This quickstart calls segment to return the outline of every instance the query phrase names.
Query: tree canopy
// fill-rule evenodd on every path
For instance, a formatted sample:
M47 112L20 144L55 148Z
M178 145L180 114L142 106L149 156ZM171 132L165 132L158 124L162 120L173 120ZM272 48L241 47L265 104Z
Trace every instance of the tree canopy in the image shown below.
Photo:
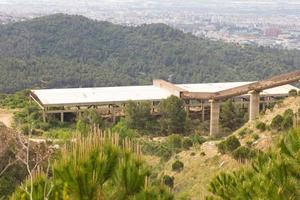
M188 82L209 82L255 80L299 68L300 62L300 52L296 50L284 50L253 46L240 46L236 44L230 44L196 37L174 29L163 24L142 25L137 27L130 27L92 20L81 16L74 16L58 14L0 26L0 92L12 92L26 88L82 87L146 84L151 84L152 79L161 78L177 83Z

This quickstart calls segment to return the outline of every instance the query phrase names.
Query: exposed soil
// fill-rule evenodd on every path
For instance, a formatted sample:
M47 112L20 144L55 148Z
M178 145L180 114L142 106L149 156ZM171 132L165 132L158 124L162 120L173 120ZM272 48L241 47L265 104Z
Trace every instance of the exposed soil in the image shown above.
M13 119L13 111L5 109L0 108L0 122L1 122L8 127L11 127Z

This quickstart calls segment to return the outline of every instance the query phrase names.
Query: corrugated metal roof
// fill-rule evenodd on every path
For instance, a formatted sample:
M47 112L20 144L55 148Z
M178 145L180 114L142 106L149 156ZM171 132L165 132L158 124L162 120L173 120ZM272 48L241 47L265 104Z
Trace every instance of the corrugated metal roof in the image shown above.
M50 89L32 90L32 92L38 99L43 105L50 106L75 105L105 104L117 102L125 102L131 100L135 101L152 100L160 100L168 97L172 94L164 89L157 87L153 85L148 85L144 86L131 86L109 87L81 88L59 89ZM190 84L177 84L177 86L181 87L191 92L217 92L223 90L232 88L251 83L252 82L229 82L225 83L212 83ZM286 95L292 89L299 89L295 87L290 85L286 85L268 89L262 92L263 95Z

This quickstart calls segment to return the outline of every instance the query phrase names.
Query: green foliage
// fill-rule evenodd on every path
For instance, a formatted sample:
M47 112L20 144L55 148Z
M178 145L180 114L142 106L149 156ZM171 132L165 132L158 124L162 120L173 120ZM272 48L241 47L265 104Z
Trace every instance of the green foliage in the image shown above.
M149 191L155 192L152 195L165 199L173 199L173 196L162 187L158 185L154 186L148 179L150 172L141 157L130 150L137 148L126 143L126 148L119 146L115 142L118 137L106 135L105 137L95 133L90 133L85 137L81 137L76 138L76 142L71 145L64 147L61 151L59 159L55 160L53 167L52 176L35 176L33 180L33 193L34 199L45 199L44 194L49 194L48 199L76 199L81 200L114 199L118 200L131 199L148 199ZM29 199L29 194L24 191L24 187L28 188L28 192L32 188L30 182L27 182L15 192L13 199ZM49 187L53 187L50 191ZM46 183L48 187L45 187Z
M238 139L234 136L231 136L226 139L222 141L218 144L217 143L218 151L223 154L227 153L231 153L232 152L236 149L241 146L241 145Z
M244 137L247 133L247 128L244 128L240 131L239 131L238 135L241 137Z
M267 128L266 124L263 122L259 122L256 124L256 128L260 130L262 132L264 132Z
M193 141L189 138L184 138L182 142L182 146L183 148L188 150L189 148L193 146Z
M198 134L192 134L190 135L189 136L189 137L192 141L194 146L195 145L200 145L204 143L205 141L206 143L206 139L200 135Z
M177 172L181 172L183 170L184 166L183 162L182 162L178 160L176 160L172 165L172 170Z
M213 82L230 81L255 80L281 73L298 69L300 54L298 50L285 50L266 47L248 46L241 47L235 44L230 44L219 41L212 41L208 39L195 37L162 24L154 24L135 27L129 27L91 20L81 16L71 16L59 14L6 25L0 25L0 49L1 53L0 60L0 92L14 92L25 88L40 87L48 88L67 87L79 87L146 84L151 84L152 78L161 78L166 79L172 73L174 82Z
M246 122L246 117L245 119L246 113L239 105L235 105L233 101L234 100L227 100L221 107L220 118L220 122L221 126L230 132L231 131L233 131L237 129L241 126Z
M259 139L259 135L255 133L253 135L252 133L252 137L254 140L258 140Z
M256 151L251 149L251 148L246 147L242 146L239 147L232 152L232 154L233 158L241 162L245 162L246 160L254 158L256 155Z
M113 126L112 130L114 133L118 133L120 137L121 140L124 140L126 138L133 139L139 136L139 135L135 130L128 128L127 124L124 119L121 119L117 124Z
M287 109L284 113L283 115L278 115L273 118L270 127L271 125L271 128L279 131L284 130L286 130L292 128L293 124L293 110L289 109Z
M280 115L276 115L272 120L270 126L272 129L281 130L282 126L281 126L283 122L284 118Z
M299 143L300 139L300 129L296 129L291 131L282 139L278 148L267 153L259 153L255 159L252 162L251 168L246 168L230 173L221 173L212 180L210 184L210 191L215 195L206 199L263 199L299 199L300 193L299 189L300 181L299 175L300 163L299 155L300 147Z
M174 200L174 196L169 192L169 190L164 187L160 186L161 187L152 187L154 186L147 188L140 193L133 197L132 200L167 200Z
M29 91L27 90L22 90L24 91L20 91L13 94L8 95L2 94L0 92L0 107L7 107L11 109L22 108L29 106Z
M142 143L142 152L147 155L154 155L159 157L164 161L165 161L169 160L174 153L174 149L171 148L168 144L169 143L163 143L152 141L146 142L146 141Z
M48 131L47 131L44 133L43 134L44 137L52 139L60 139L64 140L71 139L71 138L77 136L74 133L74 129L66 127L65 128L63 127L59 127L57 128L53 128Z
M100 113L95 109L88 109L84 111L79 118L76 126L78 131L83 134L89 132L93 126L100 127L102 127L104 124L104 122Z
M167 137L167 142L170 147L174 149L178 149L182 148L182 146L183 140L181 136L177 134L173 134Z
M160 123L161 127L161 131L164 133L184 133L186 125L186 116L187 118L186 112L184 106L184 101L181 99L175 96L171 96L166 99L161 101L159 106L159 110L161 114Z
M288 94L289 96L293 96L294 97L298 95L298 93L296 89L291 89Z
M181 136L177 134L172 134L165 139L167 140L159 141L142 141L142 151L144 154L153 155L157 156L162 158L163 161L166 161L170 159L173 154L178 153L184 149L188 149L187 148L192 146L193 144L192 140L189 138L184 138Z
M149 121L151 118L151 106L150 102L138 102L130 101L126 104L125 115L125 120L126 124L129 128L141 130L146 129Z
M162 179L164 184L169 187L172 188L174 187L174 179L173 175L172 177L168 175L164 175Z
M14 117L14 125L18 128L19 128L22 133L25 134L29 134L31 131L31 134L38 134L39 131L37 129L45 128L46 131L49 128L48 125L47 125L42 122L41 113L41 112L38 106L33 104L34 105L29 105L25 107L19 111L15 112Z

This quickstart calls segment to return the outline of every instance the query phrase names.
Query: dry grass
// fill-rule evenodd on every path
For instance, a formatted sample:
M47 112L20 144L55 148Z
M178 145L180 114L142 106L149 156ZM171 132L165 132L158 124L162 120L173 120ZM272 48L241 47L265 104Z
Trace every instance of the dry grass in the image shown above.
M220 172L225 171L236 169L241 165L229 156L227 155L221 155L218 153L216 145L217 141L209 141L203 144L202 144L201 148L193 148L189 150L180 152L171 158L168 162L164 163L159 163L157 159L151 158L153 159L146 159L151 166L160 165L159 168L161 171L161 175L168 175L174 177L174 188L173 190L177 198L182 197L188 197L194 200L204 199L209 194L208 187L210 180ZM172 167L173 162L178 159L184 163L184 169L180 172L176 172L172 171ZM201 155L201 153L205 153L205 155Z

